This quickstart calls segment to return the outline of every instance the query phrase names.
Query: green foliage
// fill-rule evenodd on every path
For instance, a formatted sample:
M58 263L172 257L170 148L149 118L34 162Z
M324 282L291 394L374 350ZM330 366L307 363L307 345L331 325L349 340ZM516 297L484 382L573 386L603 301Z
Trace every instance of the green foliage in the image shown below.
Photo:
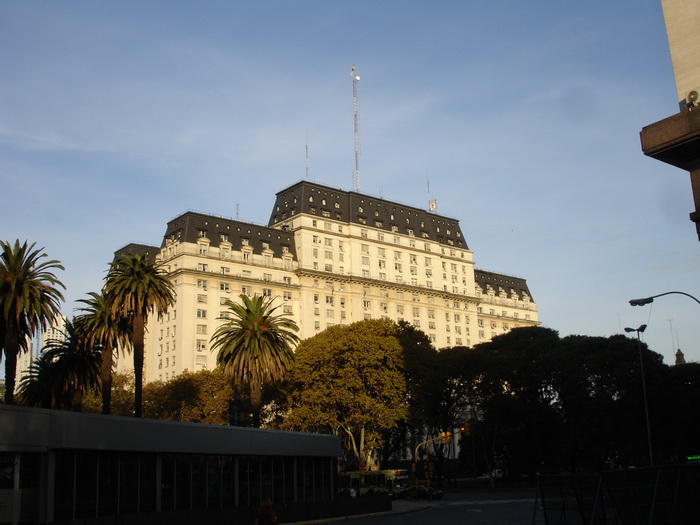
M249 297L244 294L240 294L241 304L228 300L225 304L229 311L224 323L218 327L211 340L211 350L218 350L217 363L236 389L245 384L250 385L252 412L253 410L253 426L260 427L260 413L262 405L262 388L264 384L281 380L294 359L293 346L300 340L296 334L298 327L288 316L274 314L279 307L273 306L274 298L258 296Z
M373 452L382 446L382 432L395 427L407 417L406 400L406 382L404 374L402 348L396 336L398 327L390 320L367 320L345 326L337 325L301 343L297 349L295 366L290 370L288 379L291 408L282 428L318 432L339 433L344 439L349 459L356 467L371 466Z
M145 326L148 316L155 311L159 316L165 314L170 306L174 304L175 298L174 286L160 266L146 255L125 254L112 263L105 279L104 294L114 316L128 319L131 329L130 341L133 349L135 391L134 414L137 418L142 416L143 371Z
M39 327L44 328L56 317L60 314L60 302L64 300L60 288L66 288L55 276L54 271L65 269L57 260L42 261L46 256L42 249L34 249L35 243L29 245L26 241L21 245L17 239L13 245L0 240L0 346L5 358L5 378L6 384L5 403L13 403L15 384L17 356L21 350L26 350L26 336L31 337Z
M111 414L111 397L112 385L113 353L116 348L128 348L130 343L129 339L130 327L127 318L115 315L108 298L105 294L99 294L91 292L88 299L79 300L86 307L79 309L82 313L73 321L78 325L79 329L90 345L101 348L102 361L100 374L102 389L102 413Z
M30 373L20 383L19 397L22 403L47 408L55 407L81 411L83 398L87 392L99 392L101 359L100 352L90 345L73 323L67 322L64 334L65 339L61 341L50 341L43 350L42 355L30 369Z
M132 373L115 372L112 376L111 409L111 415L122 416L133 416L134 410L134 378ZM88 393L83 400L83 412L100 413L102 409L102 400L98 393Z
M227 425L229 417L229 405L233 392L225 375L220 370L206 371L193 373L187 371L166 382L152 382L145 385L144 390L144 416L155 419L194 422L211 424Z

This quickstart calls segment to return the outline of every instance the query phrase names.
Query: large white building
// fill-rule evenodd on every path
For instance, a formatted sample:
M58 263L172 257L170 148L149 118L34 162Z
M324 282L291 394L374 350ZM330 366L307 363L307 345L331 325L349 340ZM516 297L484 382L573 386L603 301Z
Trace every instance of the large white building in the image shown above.
M537 309L524 279L478 270L457 221L435 213L358 193L302 181L279 192L267 227L198 212L186 212L169 222L160 248L131 244L118 252L148 252L163 262L177 293L176 303L162 319L152 316L148 326L144 380L167 380L186 370L193 371L215 368L216 356L210 347L210 338L226 313L223 303L242 294L273 296L282 311L299 323L301 339L308 338L335 324L348 324L359 320L384 317L411 323L426 333L437 348L475 345L517 327L538 325ZM121 363L119 368L130 369L129 359Z

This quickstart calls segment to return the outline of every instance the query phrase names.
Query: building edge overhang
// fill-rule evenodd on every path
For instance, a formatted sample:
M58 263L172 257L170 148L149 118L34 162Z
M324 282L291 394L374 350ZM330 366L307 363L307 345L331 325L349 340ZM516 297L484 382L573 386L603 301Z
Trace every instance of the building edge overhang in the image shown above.
M640 135L641 144L644 155L687 171L692 171L700 169L700 108L692 111L684 111L671 116L642 128Z

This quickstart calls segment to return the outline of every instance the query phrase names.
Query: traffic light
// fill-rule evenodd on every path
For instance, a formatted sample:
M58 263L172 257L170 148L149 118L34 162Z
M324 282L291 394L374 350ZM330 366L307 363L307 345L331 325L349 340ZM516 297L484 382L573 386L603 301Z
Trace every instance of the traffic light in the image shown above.
M471 435L471 427L470 423L462 423L460 426L460 434L464 437Z
M441 432L440 439L441 444L450 444L452 441L452 433L450 432Z

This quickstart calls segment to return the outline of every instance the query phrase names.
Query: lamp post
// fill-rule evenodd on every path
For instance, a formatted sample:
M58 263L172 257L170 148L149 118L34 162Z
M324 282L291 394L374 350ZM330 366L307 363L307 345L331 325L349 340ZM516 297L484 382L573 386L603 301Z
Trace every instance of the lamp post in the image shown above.
M638 299L633 299L629 301L630 305L635 306L640 306L652 303L655 298L671 294L678 294L686 296L692 299L700 305L700 300L693 296L684 292L676 291L671 291L660 294L644 298Z
M647 325L643 324L638 328L624 328L625 332L629 333L632 332L636 332L638 344L639 359L641 374L643 394L645 414L648 445L650 466L654 465L653 453L651 435L649 413L648 409L647 396L643 363L641 342L640 335L646 329Z

